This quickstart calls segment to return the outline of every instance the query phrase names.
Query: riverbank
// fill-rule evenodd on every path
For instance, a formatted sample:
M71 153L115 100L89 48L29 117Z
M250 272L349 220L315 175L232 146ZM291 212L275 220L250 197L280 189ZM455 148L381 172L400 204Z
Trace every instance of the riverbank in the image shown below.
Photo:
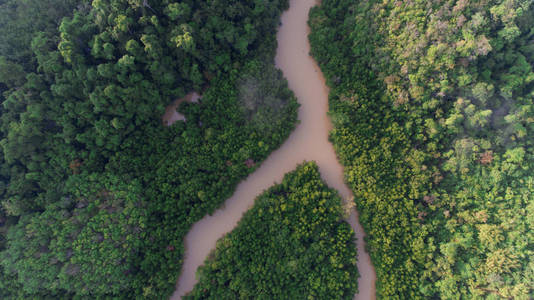
M291 0L289 10L282 15L280 28L277 36L278 44L276 59L276 66L282 70L292 90L300 103L299 116L300 123L284 144L267 158L258 169L245 180L239 184L233 196L225 202L224 206L212 215L205 217L194 225L185 238L185 255L181 274L177 284L177 289L171 299L178 299L190 291L196 282L195 275L197 269L204 261L211 250L215 247L216 241L235 227L242 216L253 204L256 196L283 178L284 174L293 170L303 161L315 161L319 167L322 179L331 187L336 189L345 201L352 201L352 193L344 182L343 169L338 161L333 147L327 138L332 126L328 115L328 90L321 72L313 58L309 56L310 48L308 40L309 29L307 25L309 9L317 3L313 0ZM353 208L347 220L355 232L357 237L359 280L359 292L354 299L375 299L375 274L369 255L365 252L364 233L358 222L357 213Z

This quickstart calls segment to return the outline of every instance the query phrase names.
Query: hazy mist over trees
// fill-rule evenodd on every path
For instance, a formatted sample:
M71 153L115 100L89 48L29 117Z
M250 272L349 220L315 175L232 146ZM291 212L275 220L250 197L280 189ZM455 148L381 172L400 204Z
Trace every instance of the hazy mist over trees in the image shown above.
M534 195L534 158L532 137L534 129L534 7L531 1L329 1L312 11L310 21L312 50L331 86L330 106L335 128L331 135L354 193L362 224L369 238L370 255L377 272L377 296L390 299L439 298L449 299L486 298L529 299L533 297Z

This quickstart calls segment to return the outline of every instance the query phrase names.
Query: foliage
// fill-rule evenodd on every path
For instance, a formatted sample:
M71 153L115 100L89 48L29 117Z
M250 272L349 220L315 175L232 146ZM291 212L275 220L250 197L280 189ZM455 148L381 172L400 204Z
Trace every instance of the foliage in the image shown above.
M444 1L325 1L310 14L312 52L320 64L331 87L330 107L335 126L331 136L345 169L347 178L354 192L378 278L377 295L384 298L442 298L449 299L472 298L500 298L528 299L534 296L532 265L534 238L531 218L534 200L532 170L534 166L533 139L529 138L534 130L533 40L534 8L531 1Z
M172 293L182 262L183 238L193 223L214 210L231 194L238 182L255 169L249 162L257 165L282 143L294 127L297 119L297 104L286 83L274 69L275 33L281 11L289 6L286 0L256 1L149 1L115 0L81 1L46 1L3 0L0 8L8 14L16 11L21 17L2 16L1 22L8 45L0 47L0 59L3 102L0 126L2 158L0 170L2 214L0 218L3 275L0 294L4 298L66 298L75 297L164 298ZM265 93L274 93L283 105L267 136L256 120L248 120L238 102L240 75L257 73L259 61L271 73L259 79ZM200 104L184 103L180 108L188 119L165 128L160 120L166 105L193 90L204 93ZM100 188L115 189L118 195L102 195ZM58 228L38 227L49 222ZM48 10L56 4L57 10Z
M111 175L93 174L87 177L78 175L72 176L66 183L67 194L55 203L48 206L43 213L24 215L9 232L7 250L3 254L2 263L7 272L15 274L26 292L32 294L46 291L58 296L58 290L63 290L72 295L96 295L117 294L132 288L130 277L134 274L142 241L146 236L147 216L146 203L140 197L142 188L138 182L130 182Z
M317 166L313 163L304 163L294 171L286 174L282 182L267 190L257 198L254 207L246 212L235 229L217 242L216 248L204 265L198 270L199 282L186 298L194 299L352 299L357 287L356 249L354 245L354 233L348 224L342 220L342 211L341 200L335 191L329 188L321 181Z
M287 101L291 97L291 93L284 81L283 76L281 71L275 69L273 65L259 61L254 61L248 64L237 82L238 88L238 103L245 116L247 123L251 124L257 131L268 136L272 133L286 120L282 119L289 114L287 113L296 107Z

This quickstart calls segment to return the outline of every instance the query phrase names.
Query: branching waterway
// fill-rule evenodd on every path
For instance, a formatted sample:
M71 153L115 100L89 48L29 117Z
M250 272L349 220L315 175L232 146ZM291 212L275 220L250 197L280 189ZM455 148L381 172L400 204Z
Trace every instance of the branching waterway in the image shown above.
M349 204L352 199L352 193L343 181L343 169L338 161L332 145L328 140L328 134L332 126L327 114L328 108L328 89L319 67L309 54L310 48L307 36L309 32L307 22L309 9L316 4L316 0L290 0L290 9L282 15L282 23L277 36L278 44L276 64L283 72L289 83L289 87L295 94L301 106L299 112L300 123L285 143L268 157L256 171L239 184L233 196L225 202L224 206L212 215L205 217L194 225L185 238L185 253L183 266L177 285L177 289L171 299L178 299L192 290L196 281L195 272L214 248L217 240L234 228L243 215L254 203L254 199L266 189L282 179L285 173L293 171L300 162L313 160L318 164L321 176L330 187L337 189L343 199ZM361 276L359 280L359 294L355 295L355 299L375 299L375 272L369 257L364 248L364 232L357 219L357 213L353 208L347 219L357 235L358 267Z

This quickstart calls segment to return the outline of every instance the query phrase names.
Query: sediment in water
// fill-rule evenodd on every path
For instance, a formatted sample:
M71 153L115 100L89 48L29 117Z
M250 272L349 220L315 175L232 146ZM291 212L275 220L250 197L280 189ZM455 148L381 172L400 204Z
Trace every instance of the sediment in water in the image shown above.
M270 155L257 170L238 185L234 195L225 202L224 206L212 215L205 217L194 225L185 238L185 253L182 271L177 284L177 289L171 299L178 299L192 290L196 280L195 275L198 268L204 261L215 246L216 241L235 227L245 211L252 206L256 197L276 182L281 182L284 174L295 169L298 164L304 161L316 161L322 178L331 187L337 189L344 201L352 201L352 194L344 181L343 168L338 161L333 146L328 139L329 131L333 128L327 115L328 107L328 90L321 72L313 58L309 56L310 48L308 40L309 29L307 25L309 9L316 4L316 0L290 0L290 9L282 15L281 26L277 35L278 45L275 65L282 70L289 84L289 88L294 92L300 104L299 115L300 123L284 144ZM352 208L347 220L355 232L357 237L359 280L359 293L355 295L354 299L375 299L375 272L365 248L363 228L359 225L356 211Z

